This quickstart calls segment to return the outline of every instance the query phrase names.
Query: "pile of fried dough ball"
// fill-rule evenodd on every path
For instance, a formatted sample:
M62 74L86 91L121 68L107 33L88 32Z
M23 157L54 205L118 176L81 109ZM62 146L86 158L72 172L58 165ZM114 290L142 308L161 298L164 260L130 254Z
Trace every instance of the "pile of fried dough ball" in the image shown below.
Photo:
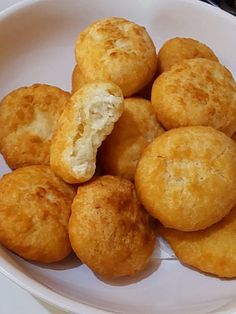
M125 19L112 17L94 22L79 35L75 47L76 64L72 76L72 93L44 84L37 84L12 91L0 103L0 150L11 171L0 179L0 243L27 260L45 263L57 262L68 256L73 250L79 259L99 275L109 278L132 275L146 268L154 249L157 233L167 240L180 261L202 271L222 277L236 277L236 84L230 71L223 66L210 48L196 40L188 38L174 38L167 41L157 53L153 42L145 28Z

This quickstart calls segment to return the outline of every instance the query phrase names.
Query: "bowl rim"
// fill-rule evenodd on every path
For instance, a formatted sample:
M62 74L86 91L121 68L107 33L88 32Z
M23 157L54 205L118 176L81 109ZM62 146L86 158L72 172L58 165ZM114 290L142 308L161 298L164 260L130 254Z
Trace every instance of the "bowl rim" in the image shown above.
M47 303L56 307L56 308L64 310L70 313L87 314L98 314L113 313L111 312L102 310L97 307L88 305L81 302L74 301L74 300L64 296L52 290L26 274L17 269L4 259L1 255L1 250L6 250L6 254L8 254L8 250L1 245L0 248L0 272L12 281L22 288L30 293L34 296Z
M101 309L98 307L88 305L80 301L76 301L72 299L54 291L16 268L12 265L2 256L1 251L6 249L0 245L0 272L16 284L37 298L59 309L66 311L70 313L85 314L96 314L117 313L106 310ZM0 23L9 18L20 11L25 9L33 5L38 4L44 2L54 2L55 0L22 0L8 7L0 12ZM166 3L181 2L187 3L194 6L199 7L206 9L210 12L220 16L226 18L232 22L236 25L236 18L229 13L224 11L219 8L198 0L165 0ZM229 314L234 312L230 311L218 312L219 313L227 313ZM58 1L64 1L62 0L56 0ZM229 300L229 304L230 302L233 300ZM122 1L127 1L125 0L119 0Z
M231 22L235 23L236 25L236 21L235 16L224 10L217 6L214 6L209 3L204 2L199 0L165 0L166 3L177 2L183 2L207 9L210 11L227 18L231 20ZM45 2L56 1L54 0L18 0L20 1L14 4L13 4L6 8L2 10L0 10L0 22L7 18L11 15L22 9L35 4ZM64 0L57 0L58 2ZM120 1L124 1L126 0L122 0ZM91 0L86 0L89 1ZM157 1L159 0L154 0Z

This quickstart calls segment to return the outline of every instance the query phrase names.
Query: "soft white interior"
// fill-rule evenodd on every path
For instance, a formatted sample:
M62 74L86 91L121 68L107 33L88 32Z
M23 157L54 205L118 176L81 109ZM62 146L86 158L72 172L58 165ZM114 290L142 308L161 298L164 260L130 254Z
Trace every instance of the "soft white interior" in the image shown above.
M77 134L78 138L75 142L72 160L73 165L73 171L82 176L89 174L93 174L95 170L95 163L97 150L100 145L107 135L111 133L115 122L119 119L121 110L120 111L120 107L122 103L121 98L110 94L107 92L106 94L93 97L91 100L84 104L83 108L80 111L80 115L78 118L78 130L82 125L83 130L83 134Z

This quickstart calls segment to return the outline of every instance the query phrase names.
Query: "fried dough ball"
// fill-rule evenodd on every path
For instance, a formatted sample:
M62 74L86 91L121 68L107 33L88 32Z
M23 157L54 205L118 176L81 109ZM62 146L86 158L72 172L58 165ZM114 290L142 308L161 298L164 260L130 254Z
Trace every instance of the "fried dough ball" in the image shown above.
M117 177L108 176L104 176L96 179L79 187L75 198L72 205L72 214L69 223L69 235L72 247L75 252L82 262L89 266L96 273L107 278L112 278L132 275L144 269L147 264L154 249L155 241L155 227L153 220L143 208L137 198L133 184L128 180Z
M35 84L31 86L19 88L11 92L1 101L0 108L0 150L10 168L14 169L28 165L41 164L49 165L49 155L52 135L57 126L57 122L69 99L70 94L56 87L43 84Z
M71 211L71 206L75 193L74 187L70 186L54 175L48 166L39 165L20 168L9 174L3 176L0 181L0 242L8 248L20 256L28 260L44 263L49 263L59 261L65 258L71 251L67 227Z
M236 248L235 244L236 238L236 207L234 207L228 215L223 220L204 230L193 232L183 232L166 228L160 225L158 229L159 233L168 241L178 258L184 263L194 267L202 271L216 275L220 277L224 277L231 278L236 277Z
M112 82L96 81L95 82L86 84L74 94L72 96L68 105L65 109L59 121L57 130L53 138L51 147L50 164L54 172L64 180L69 183L80 183L91 179L95 172L96 166L96 156L98 148L106 137L113 130L114 124L120 117L123 111L123 97L121 89Z
M158 54L158 72L161 73L170 70L172 66L182 62L183 60L197 58L204 58L209 59L214 61L218 61L218 59L212 50L206 45L194 39L190 38L182 38L178 37L167 40L161 48Z
M134 175L137 164L145 147L154 140L154 138L165 132L161 125L157 122L154 111L150 102L147 100L140 98L134 97L132 98L126 98L124 102L124 111L121 117L116 124L112 132L103 143L99 152L100 161L103 168L107 174L116 175L124 177L131 180L134 178Z
M236 131L236 84L230 72L223 66L219 63L214 61L199 58L195 59L187 60L180 64L172 67L170 71L165 72L158 77L154 83L152 90L152 95L151 100L157 115L158 119L163 125L167 129L175 128L183 126L201 125L206 126L211 126L225 133L230 136Z
M123 18L112 17L106 19L97 21L92 24L81 33L76 43L75 53L77 62L86 81L99 80L110 80L117 84L122 90L124 96L130 96L141 90L153 77L155 73L157 64L157 59L155 47L145 28L138 25Z
M74 93L80 89L83 85L87 83L85 80L84 76L83 75L80 70L79 65L77 64L74 69L72 75L72 93Z
M135 176L135 182L138 195L144 207L148 210L150 214L159 219L164 226L184 231L193 231L203 229L219 221L226 215L227 215L236 202L236 145L234 141L223 133L210 127L196 126L174 129L166 132L153 141L145 150L138 164Z

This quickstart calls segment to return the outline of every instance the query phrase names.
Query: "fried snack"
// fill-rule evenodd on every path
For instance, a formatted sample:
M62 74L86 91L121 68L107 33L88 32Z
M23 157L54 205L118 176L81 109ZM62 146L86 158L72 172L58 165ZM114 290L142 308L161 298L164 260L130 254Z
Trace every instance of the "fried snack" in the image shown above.
M77 64L74 69L72 75L72 93L74 93L80 89L83 85L87 83L85 80L84 76L83 75L80 70L79 65Z
M112 132L103 143L99 152L99 157L102 167L105 171L105 173L124 177L128 179L133 180L136 167L138 162L145 147L155 139L155 138L165 131L157 121L151 103L147 100L140 98L134 97L132 98L126 98L124 102L124 111L120 119L116 124Z
M170 71L165 72L158 77L153 85L151 101L157 114L158 119L163 125L167 129L175 128L183 126L201 125L206 126L211 126L225 133L230 136L236 131L236 84L230 72L223 66L220 63L205 59L198 58L187 60L180 64L172 67Z
M9 174L3 176L0 181L0 242L8 248L20 256L28 260L44 263L49 263L59 261L65 258L71 251L67 228L71 210L70 209L75 193L74 187L70 186L54 175L48 166L39 165L20 168Z
M65 109L58 123L58 128L52 141L50 163L54 172L69 183L80 183L89 180L94 174L96 167L96 156L98 148L107 135L111 133L115 123L120 117L123 111L123 98L121 89L112 82L97 81L85 85L72 95L71 99L68 105Z
M157 59L155 47L150 37L144 28L134 23L122 18L111 17L103 20L96 21L81 33L76 43L75 53L77 62L86 81L99 80L110 80L117 84L122 90L124 96L130 96L141 90L153 77L155 73L157 64Z
M187 59L200 58L204 58L209 59L214 61L218 61L218 59L212 50L206 45L194 39L190 38L182 38L178 37L167 40L161 48L158 54L158 72L161 73L170 70L172 66L178 64Z
M1 101L0 108L0 150L10 168L14 169L28 165L41 164L49 165L49 155L52 135L57 126L58 120L69 99L70 94L56 87L43 84L35 84L31 86L19 88L10 93Z
M236 277L236 249L235 245L236 237L236 207L234 207L228 215L222 220L216 224L202 231L190 232L183 232L166 228L160 225L158 228L159 233L168 241L178 258L184 263L194 267L202 271L216 275L220 277L231 278Z
M144 269L147 264L154 249L155 241L155 236L154 223L152 219L142 207L137 198L133 184L129 181L118 177L107 176L103 176L83 185L79 187L75 198L72 205L72 214L69 223L69 235L72 247L78 257L96 273L107 278L112 278L132 275Z
M195 126L193 127L185 127L171 130L161 135L150 144L145 150L138 164L135 176L135 182L138 195L144 207L148 210L150 214L159 219L164 226L184 231L194 231L203 229L219 221L226 215L227 215L236 202L236 146L234 141L223 133L210 127Z

